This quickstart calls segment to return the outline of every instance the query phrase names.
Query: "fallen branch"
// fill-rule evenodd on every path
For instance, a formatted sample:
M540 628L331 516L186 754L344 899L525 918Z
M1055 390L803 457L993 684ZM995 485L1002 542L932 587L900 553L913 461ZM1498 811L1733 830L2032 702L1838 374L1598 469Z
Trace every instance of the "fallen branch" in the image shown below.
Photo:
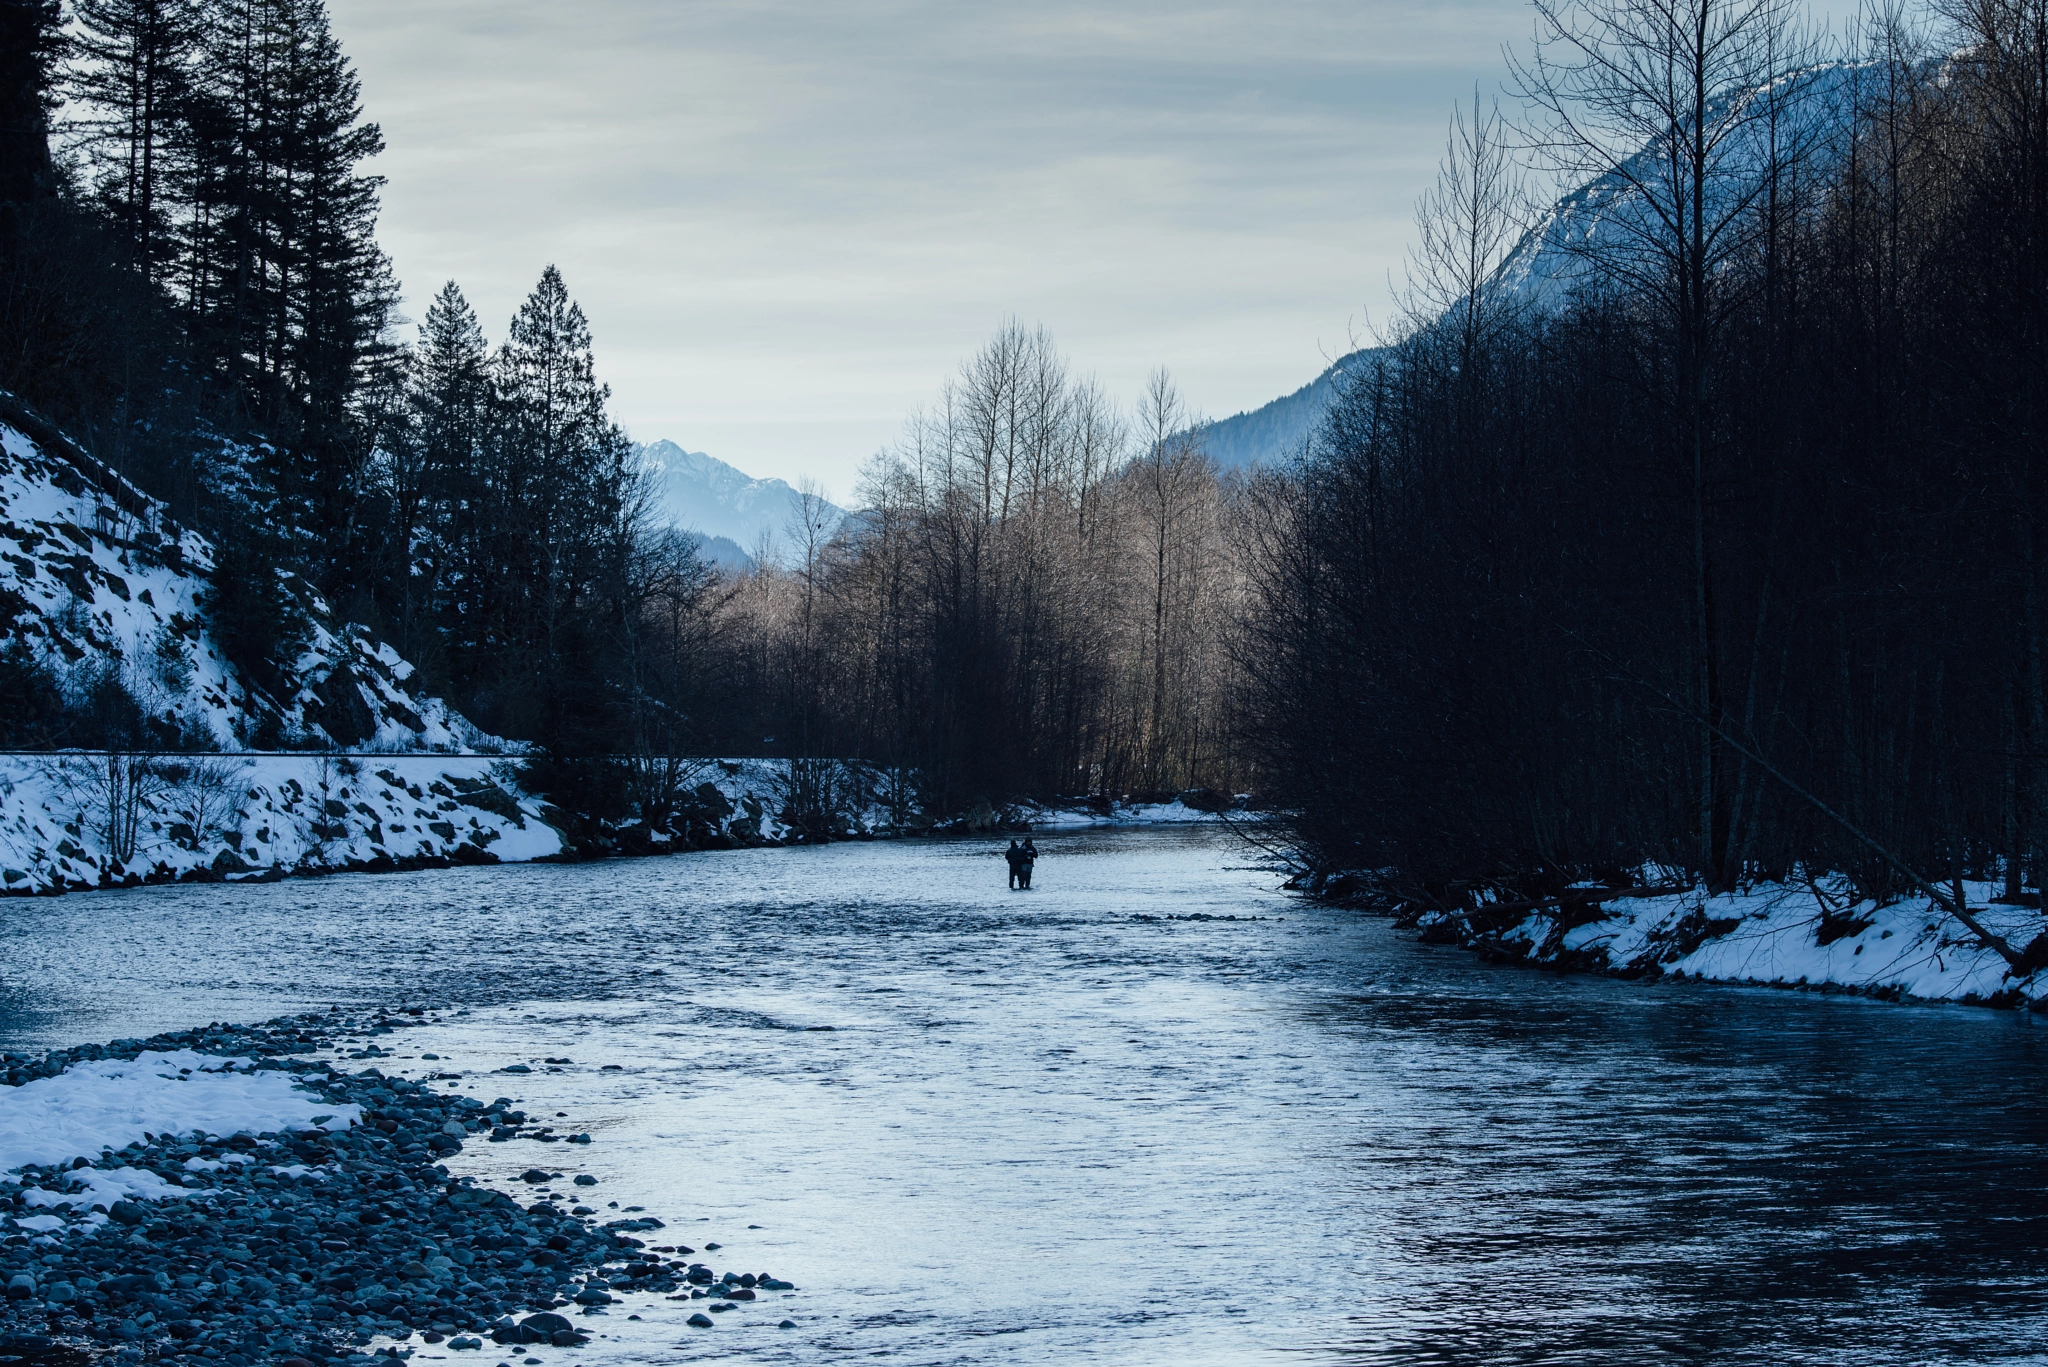
M1753 748L1743 743L1707 716L1701 714L1645 680L1637 678L1631 681L1652 691L1681 713L1686 713L1866 847L1928 897L1934 906L1969 929L1985 947L1991 948L2008 963L2011 976L2026 977L2039 970L2039 955L2018 950L1976 918L1959 895L1952 896L1935 885L1883 844L1776 767Z

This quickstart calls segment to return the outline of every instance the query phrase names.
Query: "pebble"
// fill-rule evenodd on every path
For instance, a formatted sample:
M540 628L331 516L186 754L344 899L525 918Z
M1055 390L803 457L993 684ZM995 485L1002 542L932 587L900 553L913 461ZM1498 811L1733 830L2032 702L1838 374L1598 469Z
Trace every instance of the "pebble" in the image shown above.
M363 1106L361 1126L288 1134L162 1135L77 1165L143 1168L199 1193L183 1201L114 1203L97 1229L81 1222L45 1237L14 1224L31 1211L13 1186L0 1187L0 1361L11 1367L83 1367L105 1354L107 1367L159 1362L215 1367L398 1367L390 1356L367 1356L373 1334L406 1340L418 1333L466 1355L485 1342L572 1347L589 1339L555 1309L579 1301L594 1311L618 1290L687 1294L691 1284L727 1296L744 1280L769 1289L781 1284L761 1274L717 1274L703 1264L684 1264L679 1245L648 1253L634 1233L662 1227L657 1219L574 1219L542 1201L524 1209L507 1195L450 1175L440 1161L477 1136L500 1142L530 1135L527 1117L505 1096L487 1104L368 1069L352 1074L304 1057L344 1036L383 1036L417 1021L420 1012L306 1015L249 1026L222 1025L0 1061L5 1086L54 1075L73 1062L179 1049L255 1058L259 1069L288 1070L331 1103ZM18 1173L24 1183L62 1189L73 1164ZM527 1181L560 1175L530 1168ZM192 1157L218 1167L187 1169Z

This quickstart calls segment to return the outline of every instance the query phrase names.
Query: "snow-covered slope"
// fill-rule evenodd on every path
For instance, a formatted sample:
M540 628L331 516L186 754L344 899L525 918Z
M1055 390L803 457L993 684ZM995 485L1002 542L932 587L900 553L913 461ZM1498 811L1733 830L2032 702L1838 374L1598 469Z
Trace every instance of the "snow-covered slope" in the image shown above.
M262 880L335 871L374 871L551 859L573 855L563 831L583 824L524 791L520 761L485 755L231 754L138 756L76 753L0 754L0 894L21 895L182 880ZM616 846L645 854L794 842L791 767L787 760L704 760L683 766L680 800L653 830L642 828ZM919 833L934 823L904 809L900 776L857 761L812 765L810 793L830 805L830 816L811 820L837 838Z
M1205 450L1223 469L1242 468L1286 460L1297 454L1336 396L1340 377L1375 353L1376 348L1366 348L1343 356L1303 388L1254 409L1211 423L1205 433Z
M252 738L272 736L289 745L382 750L497 751L505 747L443 704L408 687L413 667L359 626L333 621L327 608L303 581L282 577L277 588L305 617L306 649L280 671L298 683L292 695L278 699L248 685L225 658L207 622L203 601L215 551L206 538L171 521L162 506L46 431L34 441L18 427L0 421L0 641L19 644L71 694L111 673L156 724L162 740L221 750L251 749Z
M640 447L643 460L660 474L664 510L677 527L702 534L710 541L706 556L719 564L732 558L715 540L721 537L751 557L765 535L779 548L791 541L788 529L799 503L800 493L781 479L756 479L706 454L688 452L672 441L662 440ZM826 504L824 533L829 535L845 513L834 505Z

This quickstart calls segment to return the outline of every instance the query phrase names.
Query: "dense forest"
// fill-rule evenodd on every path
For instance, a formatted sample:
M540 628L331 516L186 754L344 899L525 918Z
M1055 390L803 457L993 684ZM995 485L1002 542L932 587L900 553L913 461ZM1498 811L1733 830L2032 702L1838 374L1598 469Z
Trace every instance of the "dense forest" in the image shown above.
M2048 481L2048 7L2035 0L1957 0L1921 14L1883 5L1866 14L1854 53L1826 59L1796 32L1789 5L1539 5L1537 52L1515 75L1520 111L1460 115L1438 189L1425 205L1410 326L1356 372L1306 460L1247 489L1252 609L1246 645L1255 745L1323 865L1372 869L1399 895L1449 906L1488 884L1543 896L1584 878L1616 886L1680 875L1716 887L1835 868L1877 894L2001 875L2009 899L2036 899L2048 854L2048 711L2042 656ZM1521 187L1547 173L1590 188L1534 231ZM1549 279L1532 289L1530 245L1539 243Z
M452 282L407 336L375 231L379 183L363 166L382 144L317 0L3 1L0 383L223 546L209 607L217 636L264 688L291 689L293 620L276 585L297 582L397 646L432 688L489 730L536 747L535 781L585 810L652 820L681 755L864 758L900 771L934 812L1030 797L1250 791L1287 819L1309 865L1364 870L1398 897L1453 902L1471 890L1679 876L1719 887L1825 867L1881 890L1999 872L2013 898L2035 898L2048 856L2048 461L2048 0L1943 0L1924 12L1878 3L1843 51L1823 50L1779 0L1536 3L1537 35L1503 111L1476 100L1453 119L1441 180L1421 206L1402 317L1351 362L1329 415L1294 461L1222 476L1168 375L1121 404L1070 365L1042 329L1006 323L867 466L845 522L811 497L771 557L722 573L657 517L649 475L608 413L588 322L551 266L495 345ZM15 743L90 744L99 713L77 707Z

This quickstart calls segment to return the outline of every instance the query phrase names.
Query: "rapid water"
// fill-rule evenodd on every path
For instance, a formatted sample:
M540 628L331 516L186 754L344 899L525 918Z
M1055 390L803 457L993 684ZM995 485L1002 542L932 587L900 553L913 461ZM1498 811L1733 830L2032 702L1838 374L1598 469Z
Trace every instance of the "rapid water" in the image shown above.
M843 1362L1042 1364L1921 1363L2048 1362L2048 1028L2013 1014L1709 986L1625 983L1497 968L1280 892L1243 847L1216 832L1149 830L1049 838L1032 893L1009 893L993 843L901 842L236 886L188 886L0 903L0 1046L16 1051L349 1002L456 1007L424 1027L381 1037L388 1072L461 1074L453 1084L593 1133L592 1146L472 1143L453 1166L506 1183L537 1161L598 1176L594 1206L642 1207L668 1223L649 1243L722 1244L713 1265L775 1274L803 1288L688 1330L683 1307L645 1296L590 1321L602 1338L553 1362Z

